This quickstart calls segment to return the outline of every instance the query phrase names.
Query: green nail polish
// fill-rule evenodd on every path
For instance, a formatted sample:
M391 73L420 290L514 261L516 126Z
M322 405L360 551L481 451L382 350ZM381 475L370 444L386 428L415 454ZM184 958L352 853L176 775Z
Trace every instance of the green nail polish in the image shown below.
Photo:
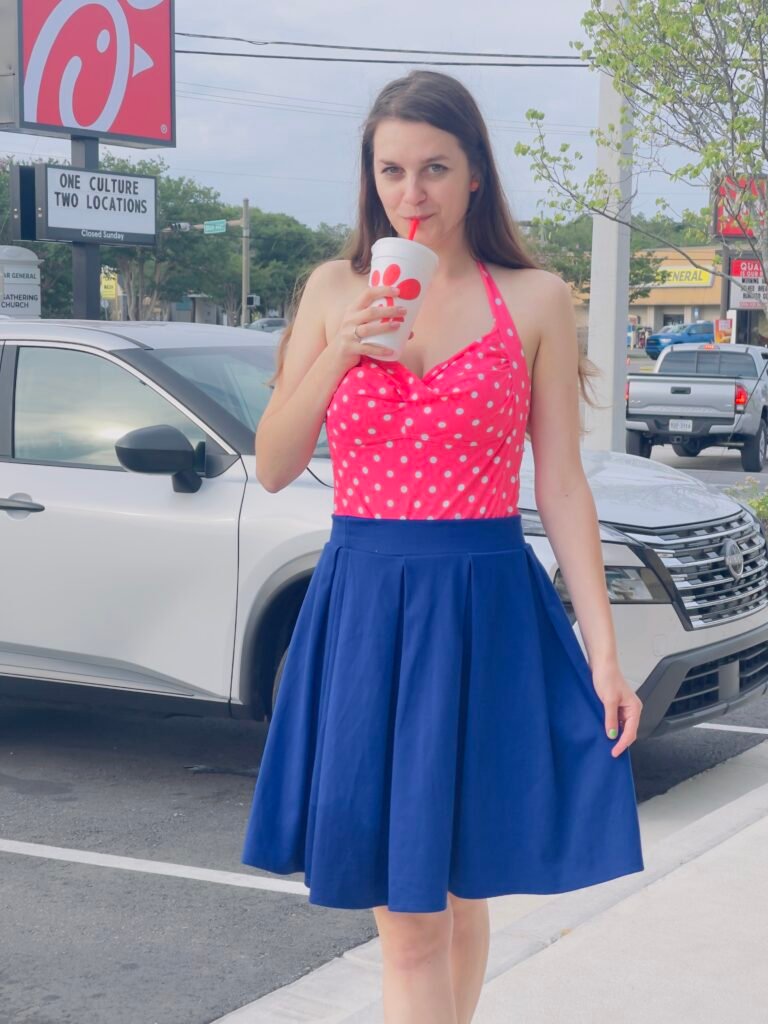
M612 738L616 738L617 734L617 729L613 728L612 727L609 731L609 737Z

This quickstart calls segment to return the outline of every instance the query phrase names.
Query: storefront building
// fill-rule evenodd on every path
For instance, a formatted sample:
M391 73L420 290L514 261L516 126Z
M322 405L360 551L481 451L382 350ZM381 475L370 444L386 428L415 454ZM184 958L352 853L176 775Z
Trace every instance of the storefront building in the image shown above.
M650 328L649 334L675 323L690 323L702 320L714 320L720 316L721 296L725 283L722 278L712 272L717 249L713 246L690 246L684 250L698 266L694 266L685 256L671 248L660 248L652 251L648 254L661 261L660 270L667 272L666 281L651 288L647 296L636 298L629 308L630 317L636 316L638 328Z
M666 282L652 286L648 295L634 299L629 307L627 344L634 345L642 338L675 323L691 323L704 320L718 321L723 307L734 325L733 341L768 346L768 317L765 311L768 288L763 281L761 264L748 253L739 254L734 247L731 253L730 272L741 280L741 286L725 280L713 271L721 268L715 260L719 252L719 245L686 246L683 254L672 248L662 247L650 251L649 255L661 260L660 269L666 272ZM588 296L574 296L580 336L586 335L589 313ZM721 304L723 293L727 301ZM695 267L686 256L695 262Z

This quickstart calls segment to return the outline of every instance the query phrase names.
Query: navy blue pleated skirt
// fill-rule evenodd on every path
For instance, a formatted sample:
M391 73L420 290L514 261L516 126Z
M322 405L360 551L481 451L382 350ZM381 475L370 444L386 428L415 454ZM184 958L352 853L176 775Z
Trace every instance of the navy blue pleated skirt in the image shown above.
M524 537L520 516L454 520L375 519L333 514L330 537L315 568L294 629L254 791L241 862L278 874L304 873L310 903L349 910L385 906L396 912L434 912L446 909L448 891L467 899L514 893L557 893L581 888L644 869L629 748L614 759L605 727L604 707L593 687L591 670L551 580Z

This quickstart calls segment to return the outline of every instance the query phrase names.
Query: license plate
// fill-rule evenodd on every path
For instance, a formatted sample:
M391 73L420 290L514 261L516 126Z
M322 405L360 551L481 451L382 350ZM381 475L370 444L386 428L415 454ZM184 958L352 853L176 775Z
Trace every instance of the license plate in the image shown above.
M692 419L669 419L669 431L692 432Z

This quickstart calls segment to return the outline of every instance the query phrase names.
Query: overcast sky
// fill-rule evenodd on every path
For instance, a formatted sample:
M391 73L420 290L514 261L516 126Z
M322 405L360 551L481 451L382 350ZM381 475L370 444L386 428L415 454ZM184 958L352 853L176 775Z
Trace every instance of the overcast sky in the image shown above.
M216 189L225 201L239 203L245 195L263 211L288 213L313 228L321 222L352 224L355 211L360 126L379 89L387 82L408 72L415 64L326 63L292 60L245 59L177 54L177 147L173 150L139 150L115 147L116 154L137 156L162 152L173 173L188 176ZM568 41L585 38L579 23L586 0L539 0L532 4L510 3L506 0L477 0L456 6L434 0L389 0L386 4L362 0L298 0L257 6L250 0L176 0L176 31L205 32L268 40L483 52L573 54ZM532 105L546 113L545 129L553 146L565 140L585 152L585 173L592 169L595 153L587 133L597 122L599 77L585 68L490 68L424 65L456 76L472 91L486 119L505 188L515 216L524 220L537 213L536 200L547 194L543 184L535 182L527 160L513 156L516 141L533 139L523 116ZM667 183L659 175L641 178L635 209L651 214L656 196L663 193L677 210L703 205L705 194ZM0 133L0 152L59 159L69 156L69 143L41 137ZM378 55L288 47L254 48L176 36L177 49L225 49L279 54L348 57ZM472 58L443 57L435 59L460 61Z

